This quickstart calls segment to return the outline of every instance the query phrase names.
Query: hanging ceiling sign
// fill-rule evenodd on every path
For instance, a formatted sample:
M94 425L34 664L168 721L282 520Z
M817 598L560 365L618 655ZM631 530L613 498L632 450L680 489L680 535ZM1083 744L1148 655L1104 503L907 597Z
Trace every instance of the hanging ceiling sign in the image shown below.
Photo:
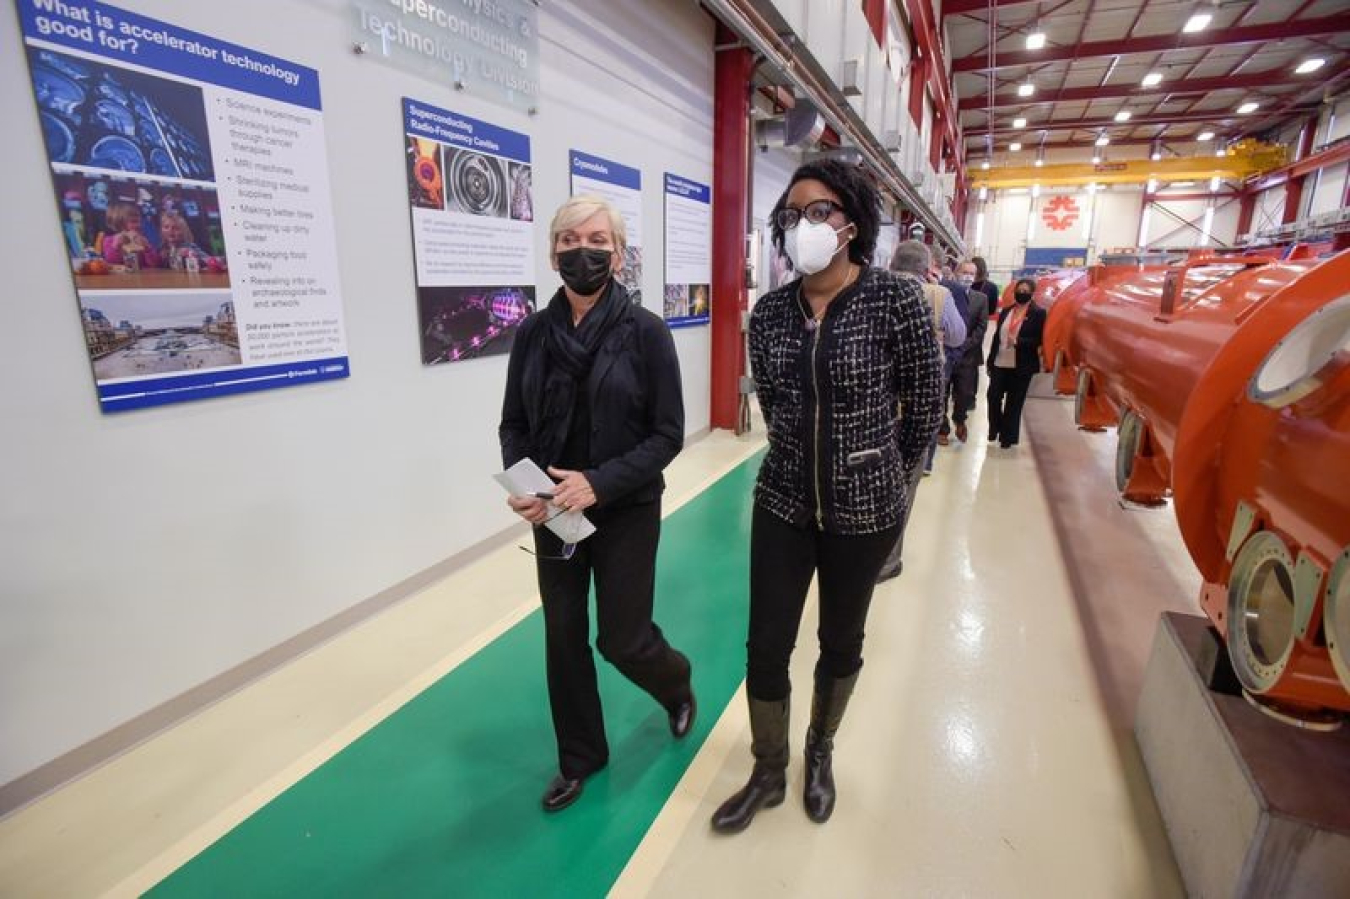
M539 102L539 74L536 0L443 0L439 3L422 0L359 0L352 4L355 16L353 36L356 51L441 83L450 83L465 92L527 112L534 112Z

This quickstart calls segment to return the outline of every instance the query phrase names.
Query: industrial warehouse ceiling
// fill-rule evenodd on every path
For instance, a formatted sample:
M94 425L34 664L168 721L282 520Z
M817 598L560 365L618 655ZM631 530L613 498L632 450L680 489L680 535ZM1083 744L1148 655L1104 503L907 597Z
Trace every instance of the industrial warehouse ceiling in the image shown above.
M1245 136L1272 137L1277 130L1316 114L1321 104L1350 87L1350 0L1038 0L945 0L942 7L968 165L993 159L1002 164L1026 164L1039 150L1103 146L1152 146L1168 155L1190 155L1200 143L1218 147Z

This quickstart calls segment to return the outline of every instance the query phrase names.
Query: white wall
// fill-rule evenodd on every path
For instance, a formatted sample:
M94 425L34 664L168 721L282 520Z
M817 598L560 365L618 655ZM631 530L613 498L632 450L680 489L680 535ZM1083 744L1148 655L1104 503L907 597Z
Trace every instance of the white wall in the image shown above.
M662 294L662 171L670 170L709 184L712 179L712 21L692 3L641 4L618 0L547 3L540 8L542 112L532 119L350 53L353 14L344 0L240 0L227 4L184 4L167 0L127 1L134 11L309 66L320 72L351 374L348 380L108 416L100 414L60 233L14 10L0 13L0 114L9 127L3 150L12 226L0 246L0 268L8 274L6 351L0 355L0 416L6 423L0 482L0 785L514 524L489 473L499 467L496 428L505 369L504 357L426 368L420 365L399 97L405 95L532 134L539 227L537 277L543 297L558 283L546 264L545 216L568 192L567 150L574 147L642 168L646 258L644 294L659 312ZM709 426L708 330L677 330L689 432Z
M1026 191L991 190L984 204L973 198L965 235L973 254L983 255L998 278L1006 279L1008 272L1022 267L1026 247L1088 247L1088 264L1095 262L1103 252L1137 246L1142 210L1142 186L1123 185L1096 192L1095 197L1082 188L1046 189L1034 200ZM1197 228L1202 227L1206 200L1169 201L1163 196L1149 212L1148 246L1190 247L1199 245L1199 232L1185 227L1161 210L1167 210L1184 219L1194 219ZM1056 195L1073 196L1081 212L1078 221L1065 231L1053 231L1044 224L1043 213L1048 202ZM1236 200L1225 205L1218 199L1212 225L1210 246L1235 243L1239 208ZM983 240L975 247L976 218L982 210L985 214ZM1035 222L1029 244L1026 237L1029 217Z

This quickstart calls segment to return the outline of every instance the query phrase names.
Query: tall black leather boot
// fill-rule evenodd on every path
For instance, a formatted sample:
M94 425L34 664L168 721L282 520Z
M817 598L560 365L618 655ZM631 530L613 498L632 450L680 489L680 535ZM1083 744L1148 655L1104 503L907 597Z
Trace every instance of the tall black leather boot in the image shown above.
M720 806L711 819L712 828L719 833L737 833L747 828L760 809L778 806L784 801L786 789L786 770L789 758L788 737L789 700L765 701L749 697L749 706L752 736L752 753L756 761L748 783Z
M804 804L808 817L814 822L823 823L829 819L835 806L836 793L832 770L833 739L841 722L858 676L856 672L849 677L840 679L818 674L815 681L810 723L805 747L806 775L804 793Z

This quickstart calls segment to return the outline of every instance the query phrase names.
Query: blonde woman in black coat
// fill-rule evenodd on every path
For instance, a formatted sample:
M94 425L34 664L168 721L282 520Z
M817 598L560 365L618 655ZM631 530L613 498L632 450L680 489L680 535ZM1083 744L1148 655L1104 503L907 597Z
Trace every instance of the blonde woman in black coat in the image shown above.
M663 320L633 302L614 276L622 266L625 237L624 220L611 204L597 196L581 195L564 202L550 225L550 257L563 282L546 307L524 321L512 346L499 436L506 468L528 457L558 481L551 498L509 497L510 508L533 525L539 585L544 612L548 688L560 768L541 799L545 811L563 810L580 796L586 778L607 765L608 748L589 636L589 592L593 575L596 589L597 647L606 659L665 709L675 738L687 736L696 715L689 660L670 646L652 619L664 469L682 448L684 425L681 378L673 341ZM554 512L585 511L597 530L579 544L566 544L543 526Z

